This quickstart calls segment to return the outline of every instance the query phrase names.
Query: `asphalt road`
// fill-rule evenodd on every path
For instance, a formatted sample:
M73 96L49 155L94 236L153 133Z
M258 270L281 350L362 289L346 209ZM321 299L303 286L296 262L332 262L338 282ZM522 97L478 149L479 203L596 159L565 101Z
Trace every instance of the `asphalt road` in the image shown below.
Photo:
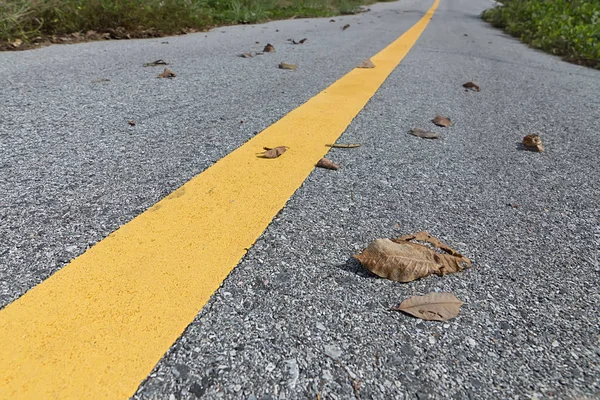
M478 0L442 0L431 22L414 47L339 140L363 144L357 149L333 149L328 156L343 166L338 172L316 169L134 395L135 399L351 399L357 397L351 381L360 382L360 399L458 398L463 399L600 398L600 210L599 137L600 73L533 50L485 24L478 15L492 3ZM6 306L91 246L344 75L365 58L375 54L417 22L433 2L404 1L374 5L369 13L328 19L279 21L267 24L230 27L181 37L54 46L32 51L0 54L0 305ZM376 238L397 236L426 229L473 260L472 268L461 273L403 284L372 277L351 257ZM457 318L445 323L420 321L389 309L406 297L432 291L451 291L466 303ZM524 152L517 144L528 133L540 133L546 149L545 153ZM427 141L406 134L413 127L429 128L444 135L440 141ZM141 64L162 58L178 76L171 80L154 78L162 69ZM239 53L261 49L267 42L275 45L276 53L245 59ZM428 121L439 112L455 121L451 128L437 128ZM481 92L464 91L462 83L472 80L481 85ZM297 72L277 69L281 61L299 64ZM286 39L309 38L304 45L291 45Z

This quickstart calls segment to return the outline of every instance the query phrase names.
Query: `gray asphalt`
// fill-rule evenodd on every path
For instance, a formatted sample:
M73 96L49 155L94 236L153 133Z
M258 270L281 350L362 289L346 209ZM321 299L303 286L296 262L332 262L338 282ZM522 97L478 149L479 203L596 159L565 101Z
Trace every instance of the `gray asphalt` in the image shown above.
M363 143L359 149L333 149L328 157L342 165L340 171L315 170L134 395L134 399L316 399L357 399L351 381L360 382L360 399L465 399L600 398L600 213L599 134L596 121L600 115L600 72L573 65L531 49L485 24L478 15L492 3L479 0L444 0L418 42L339 140ZM33 51L0 54L0 307L5 306L102 238L331 83L402 34L431 6L431 2L405 1L374 5L367 14L329 19L280 21L262 25L218 28L208 33L140 41L104 42L50 47ZM462 273L401 284L373 277L351 258L375 238L397 236L426 229L473 260L472 268ZM457 318L444 323L421 321L389 309L406 297L432 291L451 291L466 303ZM543 154L524 151L517 144L528 133L540 133L546 150ZM154 79L161 69L141 66L160 57L179 75L173 80ZM272 42L278 52L247 60L234 55L260 47ZM406 134L414 126L442 133L442 140L428 141ZM437 113L449 116L456 124L444 130L428 122ZM467 92L460 86L471 79L481 85L481 92ZM276 69L280 61L299 64L297 72ZM285 39L309 38L304 45L289 45Z

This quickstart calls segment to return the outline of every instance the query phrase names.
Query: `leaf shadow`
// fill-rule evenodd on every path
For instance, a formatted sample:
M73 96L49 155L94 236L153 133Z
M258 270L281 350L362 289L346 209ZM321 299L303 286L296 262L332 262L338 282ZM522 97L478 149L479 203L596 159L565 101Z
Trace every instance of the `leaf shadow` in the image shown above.
M380 277L370 271L361 264L359 260L351 256L345 263L337 266L340 269L344 271L350 272L359 276L360 277L365 278L376 279L380 279Z
M536 152L538 152L535 150L527 147L521 142L516 142L516 149L519 151Z

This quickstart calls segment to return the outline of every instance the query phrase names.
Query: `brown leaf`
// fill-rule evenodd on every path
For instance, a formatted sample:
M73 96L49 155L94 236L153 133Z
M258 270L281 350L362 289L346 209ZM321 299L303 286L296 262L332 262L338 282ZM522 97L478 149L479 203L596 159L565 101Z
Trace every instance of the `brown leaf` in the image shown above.
M415 136L426 139L437 139L441 137L439 134L422 129L418 128L415 128L408 132Z
M128 124L131 126L135 126L136 124L137 123L133 120L128 120Z
M333 144L326 144L326 146L337 148L356 148L361 146L362 145L358 143L346 144L335 143Z
M438 115L431 121L435 124L442 127L449 127L452 123L450 119L446 117L439 115Z
M238 55L239 57L246 58L251 58L253 57L252 53L248 53L250 52L246 53L243 53Z
M361 253L355 256L363 266L378 276L399 282L408 282L434 274L442 276L451 273L458 272L470 266L470 260L425 232L420 232L414 235L409 235L394 239L376 239ZM422 244L410 242L411 240L424 241L449 254L439 253Z
M343 26L342 29L343 30L345 30L349 28L350 26L350 24L347 24Z
M433 292L423 296L413 296L403 301L399 306L391 309L404 312L424 320L446 321L455 317L459 314L460 308L464 303L452 293L439 293Z
M326 158L321 158L316 165L318 167L334 170L338 170L340 167L340 165L334 163L330 160Z
M158 75L158 78L172 78L177 76L175 73L166 68L165 68L163 72Z
M358 68L375 68L375 64L369 59L364 59L358 66Z
M295 70L297 69L297 65L295 64L290 64L283 62L282 61L279 65L279 67L280 69Z
M304 44L302 43L306 42L307 38L304 38L302 39L297 42L295 40L291 40L292 43L297 45L298 44Z
M329 23L330 22L336 22L335 19L330 19Z
M17 39L14 40L11 44L11 45L13 48L17 48L21 46L23 42L22 41L22 40L17 38Z
M143 66L146 67L164 65L169 65L168 63L161 59L159 59L152 62L145 63Z
M265 52L275 52L275 49L273 45L269 44L268 44L264 47L263 52L267 53Z
M525 136L522 141L522 143L527 149L532 151L543 152L544 150L540 136L536 134L532 134Z
M471 81L467 82L462 85L464 88L470 89L473 89L479 92L480 91L480 87L478 85Z
M262 153L262 157L265 158L276 158L283 154L287 149L287 147L285 146L277 146L279 147L272 148L264 147L265 152Z

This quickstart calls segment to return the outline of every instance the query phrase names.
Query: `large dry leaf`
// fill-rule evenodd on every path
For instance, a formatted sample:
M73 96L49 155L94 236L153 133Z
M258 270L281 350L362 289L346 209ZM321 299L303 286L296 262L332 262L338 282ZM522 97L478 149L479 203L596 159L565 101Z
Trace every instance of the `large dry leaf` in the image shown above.
M279 67L280 69L295 70L297 69L297 65L295 64L291 64L283 62L282 61L279 65Z
M480 87L478 85L471 81L464 83L462 86L467 89L473 89L479 92L480 91Z
M265 152L262 153L262 157L265 158L276 158L283 154L287 149L287 147L285 146L277 146L279 147L272 148L264 147Z
M158 78L171 78L176 77L176 74L168 69L166 67L163 72L158 75Z
M336 164L330 160L326 158L321 158L317 164L316 165L317 167L326 168L324 169L338 170L340 167L340 165Z
M375 68L375 64L369 59L364 59L358 66L358 68Z
M424 129L419 128L415 128L408 132L415 136L426 139L436 139L440 138L440 135L436 133L424 130Z
M451 121L449 118L439 115L438 115L431 121L435 124L442 127L448 127L451 125Z
M525 136L522 141L522 143L527 149L532 151L543 152L544 150L540 136L535 134L532 134Z
M470 266L471 261L426 232L420 232L416 234L404 236L396 239L376 239L361 253L355 256L363 266L380 277L402 282L408 282L434 274L441 276L451 273L458 272ZM438 249L449 254L439 253L422 244L411 242L412 239L429 243Z
M269 44L268 44L264 47L263 52L275 52L275 49L273 45Z
M423 296L413 296L403 301L399 306L391 309L407 313L421 319L428 320L445 321L455 317L459 314L460 308L464 303L452 293L437 293L433 292Z
M345 30L349 28L350 26L350 24L347 24L343 26L342 29L343 30Z

